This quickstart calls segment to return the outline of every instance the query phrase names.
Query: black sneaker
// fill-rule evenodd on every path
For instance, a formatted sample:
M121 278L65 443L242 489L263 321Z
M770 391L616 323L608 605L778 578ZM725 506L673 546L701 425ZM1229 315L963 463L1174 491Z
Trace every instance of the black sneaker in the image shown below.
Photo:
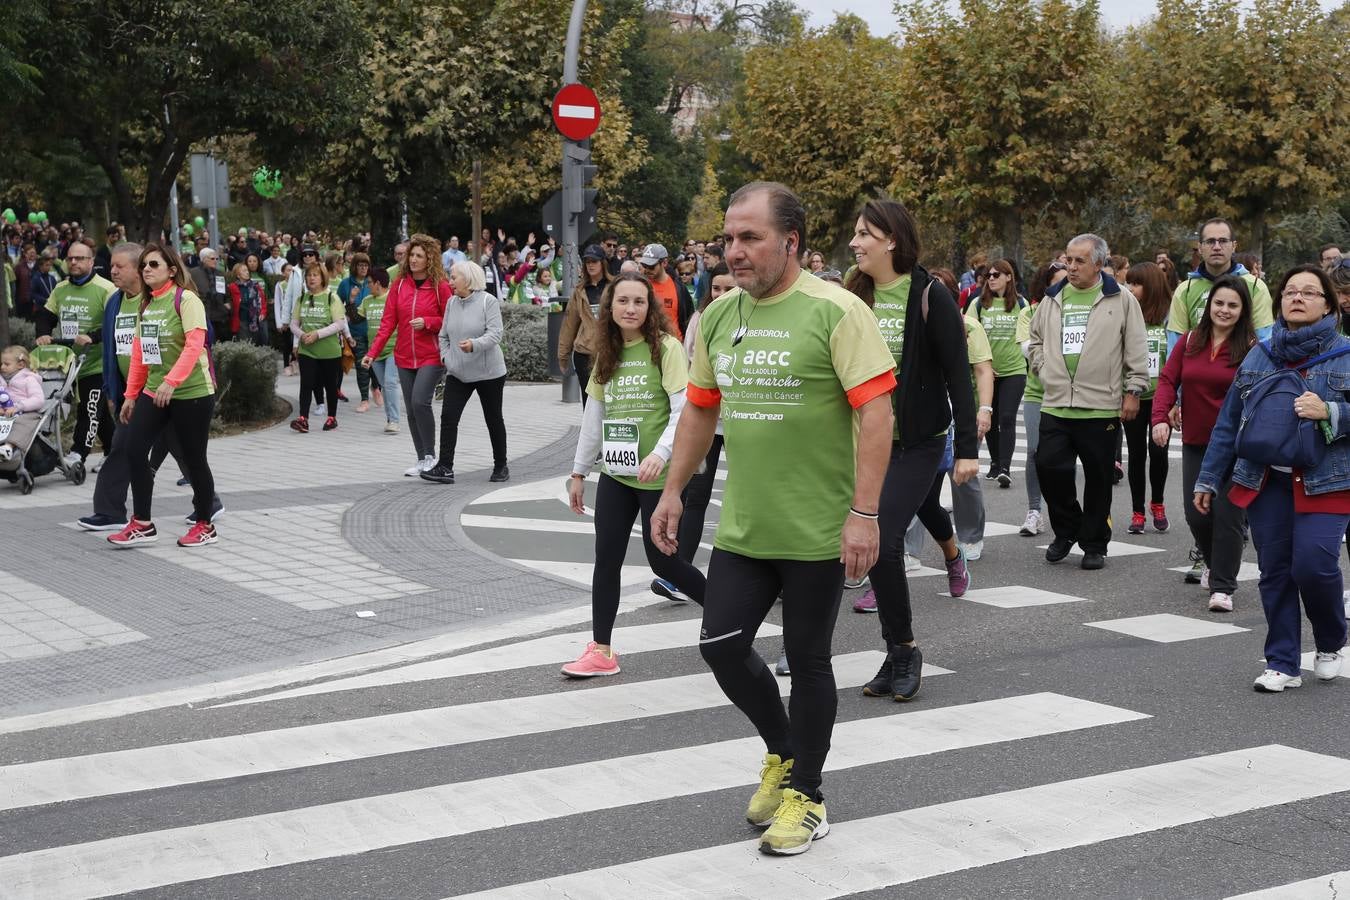
M438 463L430 469L420 473L421 478L428 481L443 484L455 484L455 477L453 469L440 463Z
M1072 541L1056 538L1047 548L1045 554L1046 561L1052 563L1057 563L1065 559L1074 545Z
M505 482L509 480L510 476L509 466L503 465L494 469L489 479L490 482Z
M893 696L892 687L892 662L889 653L872 680L866 683L862 689L863 695L871 697L882 697Z
M79 527L87 531L122 531L127 525L126 519L119 520L112 516L101 514L95 514L87 517L80 518L77 523Z
M213 498L211 512L209 522L214 523L225 511L222 501L218 497ZM195 524L197 521L195 510L192 510L184 517L187 524Z
M998 467L992 465L983 477L987 480L995 480L999 473Z
M1101 553L1086 550L1080 564L1080 568L1084 570L1100 570L1104 568L1105 564L1105 555Z
M674 602L683 603L688 603L691 598L672 583L660 578L652 580L650 587L651 592Z
M1006 470L1000 472L997 477L998 484L1000 488L1006 489L1011 487L1012 481L1010 474Z
M913 699L919 691L922 678L922 654L919 648L901 644L894 647L891 652L892 674L891 691L894 701L905 702Z

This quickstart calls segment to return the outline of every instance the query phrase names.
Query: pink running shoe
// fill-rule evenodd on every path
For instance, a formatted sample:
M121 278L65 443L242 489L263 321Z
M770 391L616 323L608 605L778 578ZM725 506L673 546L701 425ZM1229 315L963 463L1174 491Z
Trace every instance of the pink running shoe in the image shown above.
M587 644L585 651L573 662L565 665L560 669L564 675L574 678L586 678L617 675L620 671L618 655L612 651L607 655L598 649L597 643L593 641Z
M950 595L954 598L960 598L968 591L972 578L966 564L966 557L963 550L958 550L958 555L955 559L945 562Z
M877 608L875 591L872 589L868 589L863 596L854 602L853 609L855 613L877 613Z

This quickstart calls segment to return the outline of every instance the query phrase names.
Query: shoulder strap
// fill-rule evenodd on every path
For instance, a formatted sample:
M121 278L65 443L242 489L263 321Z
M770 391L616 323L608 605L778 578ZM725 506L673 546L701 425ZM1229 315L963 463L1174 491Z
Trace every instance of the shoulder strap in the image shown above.
M1346 344L1318 355L1307 361L1299 368L1305 370L1313 366L1337 357L1350 353L1350 344Z

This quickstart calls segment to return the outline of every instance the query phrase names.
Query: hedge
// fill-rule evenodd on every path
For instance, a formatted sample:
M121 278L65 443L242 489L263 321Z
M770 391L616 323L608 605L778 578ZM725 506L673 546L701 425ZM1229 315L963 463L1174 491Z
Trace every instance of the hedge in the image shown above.
M217 395L216 416L227 422L243 423L269 421L275 414L276 386L280 355L272 348L241 341L231 341L213 345L211 351L217 382Z
M547 307L540 306L503 303L501 307L504 331L502 345L509 379L519 381L549 381L547 325Z

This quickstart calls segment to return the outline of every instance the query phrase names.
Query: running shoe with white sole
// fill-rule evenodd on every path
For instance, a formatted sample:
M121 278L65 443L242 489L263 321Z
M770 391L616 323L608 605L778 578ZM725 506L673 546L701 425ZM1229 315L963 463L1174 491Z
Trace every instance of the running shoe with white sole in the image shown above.
M875 592L873 589L869 589L864 595L854 602L852 610L856 613L877 613L877 608Z
M566 664L561 668L563 674L573 678L605 677L620 674L619 657L611 649L608 654L600 650L596 642L591 641L577 660Z
M177 540L177 546L185 548L194 548L208 546L217 542L218 538L215 527L209 522L195 522L184 536Z
M225 513L225 509L221 500L217 497L213 498L209 521L210 523L214 523L217 519ZM192 510L184 517L187 524L191 525L197 523L197 516L195 510Z
M126 527L117 533L108 535L107 541L115 547L121 549L158 542L158 533L152 522L142 522L132 519Z
M966 554L958 549L958 557L945 562L948 582L949 592L953 598L961 598L969 588L972 581L972 577L966 565Z
M1233 602L1232 595L1222 592L1212 592L1209 599L1208 610L1212 612L1233 612Z
M812 842L828 835L830 829L823 800L819 802L796 790L789 788L783 792L783 798L772 823L761 839L759 846L760 852L771 855L795 855L808 851Z
M96 532L107 531L120 531L126 527L128 523L124 518L120 520L104 514L96 514L80 518L77 523L83 530Z
M1040 534L1042 530L1042 518L1039 510L1029 510L1022 526L1018 534L1024 536L1035 536Z
M922 568L922 563L919 558L908 554L904 554L904 567L906 572L913 572Z
M775 816L782 803L784 793L790 786L790 776L793 765L793 759L782 760L777 754L765 753L760 776L760 785L752 796L747 807L746 820L755 827L766 827L772 824Z
M864 587L870 583L870 577L868 574L864 574L859 580L853 580L845 579L844 586L847 589L858 589Z
M1343 656L1342 652L1316 652L1314 666L1314 674L1318 680L1331 681L1338 677L1342 668Z
M1288 688L1297 688L1302 686L1301 676L1291 675L1271 669L1266 669L1254 682L1254 691L1265 693L1276 693L1281 692Z
M670 582L661 578L657 578L652 581L650 586L651 592L674 602L683 603L689 602L691 598Z
M975 562L981 560L984 543L985 541L981 540L976 542L968 544L961 544L959 547L967 562Z

